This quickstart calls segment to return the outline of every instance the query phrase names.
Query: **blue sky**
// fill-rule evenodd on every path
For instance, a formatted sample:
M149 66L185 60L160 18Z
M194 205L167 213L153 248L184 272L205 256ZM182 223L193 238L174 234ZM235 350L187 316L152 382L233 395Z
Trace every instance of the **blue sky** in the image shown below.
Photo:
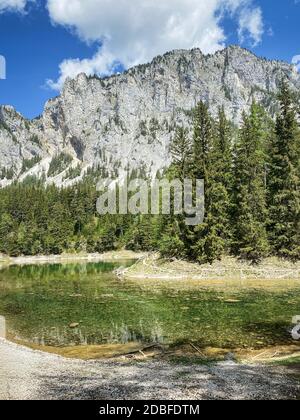
M80 8L76 8L75 0L0 0L0 55L5 57L7 65L6 80L0 80L0 104L10 104L27 117L32 118L41 113L46 100L58 94L63 82L67 76L73 77L79 72L104 74L112 72L121 65L125 67L149 60L157 54L165 52L169 49L198 46L206 52L212 52L224 45L239 44L252 50L257 54L272 59L279 59L291 62L293 57L300 54L299 34L300 6L296 0L273 1L269 0L203 0L200 6L201 0L160 0L160 11L155 0L146 3L142 0L123 0L119 2L99 0L79 0ZM188 2L191 10L194 4L199 13L190 13L184 9ZM103 7L104 3L110 7ZM222 19L217 18L222 14Z

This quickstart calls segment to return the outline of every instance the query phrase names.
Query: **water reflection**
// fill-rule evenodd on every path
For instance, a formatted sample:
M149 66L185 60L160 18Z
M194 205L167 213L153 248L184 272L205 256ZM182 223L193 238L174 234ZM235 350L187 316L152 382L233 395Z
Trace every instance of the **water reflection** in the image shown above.
M5 317L1 316L0 317L0 338L4 338L5 340L6 336L6 321Z
M105 344L128 344L132 342L164 344L169 344L163 331L163 326L158 320L154 320L150 327L140 319L137 327L128 326L124 322L120 324L112 322L110 326L94 328L92 334L90 329L83 325L79 325L73 328L68 326L60 327L53 327L49 330L42 327L37 329L27 341L39 346L51 346L60 347L81 346ZM18 338L22 341L22 337Z
M13 339L44 346L62 347L107 344L126 344L132 342L171 344L195 342L199 347L215 347L226 348L249 347L258 348L269 345L289 344L292 339L288 331L293 314L299 313L300 301L300 291L299 282L292 284L282 281L279 286L268 280L264 289L259 286L263 283L247 285L234 283L234 287L225 283L206 285L202 282L186 281L120 281L112 271L126 264L122 261L111 263L101 263L13 267L0 271L0 314L0 336L8 336Z

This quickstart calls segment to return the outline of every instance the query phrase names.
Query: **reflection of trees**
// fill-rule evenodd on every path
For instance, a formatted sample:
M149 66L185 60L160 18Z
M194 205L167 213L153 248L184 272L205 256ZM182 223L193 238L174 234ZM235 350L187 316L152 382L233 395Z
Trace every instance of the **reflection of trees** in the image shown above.
M154 321L152 326L146 325L145 327L142 320L139 321L139 327L134 330L125 324L119 325L114 323L112 329L107 337L108 341L107 342L111 344L118 343L126 344L130 342L134 342L138 341L156 343L163 343L164 339L163 328L161 324L158 320Z
M111 328L106 327L102 329L95 330L93 333L88 329L83 326L78 326L77 328L71 329L68 327L56 327L49 329L43 327L40 331L36 331L33 337L31 337L30 341L39 346L47 346L65 347L81 345L120 344L126 344L133 342L157 343L162 344L164 341L163 327L156 319L149 328L149 324L145 325L140 321L138 328L132 328L123 322L119 324L115 322L111 323Z
M86 264L14 267L0 271L0 313L6 316L8 332L11 336L40 345L59 346L95 345L137 342L165 344L181 344L193 341L199 347L207 346L228 348L235 347L253 347L272 344L288 344L292 336L287 331L292 314L298 312L300 298L299 289L287 289L284 295L280 289L274 291L271 282L268 290L220 288L216 289L187 283L145 282L120 282L111 272L113 263ZM2 335L6 333L2 319ZM72 329L70 325L79 325Z

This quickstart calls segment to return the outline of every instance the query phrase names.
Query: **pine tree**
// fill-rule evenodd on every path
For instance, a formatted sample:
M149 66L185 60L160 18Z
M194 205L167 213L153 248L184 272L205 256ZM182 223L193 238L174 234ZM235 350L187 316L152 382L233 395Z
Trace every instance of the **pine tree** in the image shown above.
M266 171L266 153L264 125L264 114L262 109L256 103L252 103L249 116L244 114L242 127L240 131L240 138L236 149L235 164L234 208L233 226L234 228L234 237L233 250L236 255L256 263L268 254L268 244L266 227L267 219L266 187L265 183Z
M229 192L231 181L231 144L230 127L223 109L220 110L219 117L214 129L211 118L206 107L200 104L198 110L203 115L195 119L195 150L199 150L199 143L197 146L197 142L201 137L200 147L202 158L200 165L195 165L199 170L198 174L200 175L202 170L205 181L205 218L203 223L196 228L196 242L193 247L197 261L201 263L211 263L216 260L220 260L228 251L229 247L229 207L230 201Z
M187 254L190 259L202 262L206 262L205 240L207 233L208 224L207 226L208 202L208 187L210 179L209 176L209 171L213 139L213 134L212 119L207 106L202 100L196 107L194 111L194 120L193 151L191 170L190 176L194 180L203 180L205 188L205 218L204 223L196 227L187 229Z
M212 119L208 109L208 107L205 103L201 101L196 107L194 111L194 125L193 148L193 175L195 179L203 179L206 185L209 178L209 169L211 153L213 141L213 134Z
M203 179L205 183L205 221L197 227L186 226L185 220L188 215L139 216L99 215L96 210L97 192L95 186L95 172L76 185L67 188L47 187L41 182L14 183L0 190L0 251L13 256L58 253L66 251L102 252L124 246L136 249L155 250L159 248L164 256L190 259L203 263L210 263L226 254L231 247L235 255L257 262L269 253L268 238L272 254L294 260L300 259L300 197L300 146L299 105L294 105L295 95L289 91L287 84L283 83L280 94L281 110L275 125L259 106L254 103L249 115L245 115L242 127L239 131L226 118L224 109L220 109L218 120L213 120L206 105L201 101L194 110L194 126L193 141L189 141L189 129L178 127L170 149L174 163L164 176L173 179ZM238 140L234 146L235 134L239 133Z
M216 125L216 132L214 138L214 147L213 164L215 175L215 181L220 182L225 188L228 193L232 190L233 178L233 159L232 142L233 133L232 124L228 120L224 111L224 107L219 109L218 117Z
M175 137L171 143L170 150L173 162L174 173L174 177L175 177L183 181L188 173L191 162L191 157L192 153L191 148L191 143L188 137L188 130L183 127L178 127L176 131Z
M182 214L176 216L172 215L162 217L163 222L161 225L161 238L159 242L159 245L162 255L174 257L184 257L186 253L185 247L189 248L188 238L189 234L189 230L185 222L186 215ZM185 179L191 176L192 170L192 145L188 135L188 130L183 127L178 127L173 141L170 146L170 150L173 162L170 168L166 174L170 181L176 179L180 180L183 183ZM175 198L172 194L172 200ZM167 235L171 235L169 239ZM183 201L184 196L182 196Z
M270 165L268 179L268 189L269 213L269 236L273 252L280 257L296 260L300 258L300 162L300 133L296 111L293 105L293 97L286 82L283 81L279 97L281 106L280 114L277 116L275 134L271 142L270 149Z
M212 179L207 187L207 197L205 205L206 211L205 222L198 226L196 230L198 238L196 244L193 248L196 253L196 260L202 264L205 263L212 263L216 260L220 260L227 252L229 247L229 220L228 216L229 200L228 194L224 186L220 183L216 182Z
M11 215L7 213L5 213L1 215L0 220L0 252L4 253L9 254L11 243L10 239L13 233L14 233L15 225L14 221Z
M176 220L173 220L169 223L164 225L164 228L162 233L162 237L159 243L159 250L162 256L171 258L176 257L176 258L181 257L185 258L186 254L186 247L181 237L182 235L179 224Z

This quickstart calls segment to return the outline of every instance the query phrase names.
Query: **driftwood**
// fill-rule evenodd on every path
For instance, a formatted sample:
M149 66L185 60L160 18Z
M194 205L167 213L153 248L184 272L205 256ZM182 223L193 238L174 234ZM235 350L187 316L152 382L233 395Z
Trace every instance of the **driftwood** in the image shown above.
M207 358L201 351L201 350L192 343L191 342L189 343L191 347L199 353L202 357L206 359Z
M163 352L164 350L163 346L162 346L158 344L152 344L137 350L133 351L127 353L114 356L116 358L122 357L131 356L138 354L142 354L145 358L146 356L144 352L151 349L160 348Z

